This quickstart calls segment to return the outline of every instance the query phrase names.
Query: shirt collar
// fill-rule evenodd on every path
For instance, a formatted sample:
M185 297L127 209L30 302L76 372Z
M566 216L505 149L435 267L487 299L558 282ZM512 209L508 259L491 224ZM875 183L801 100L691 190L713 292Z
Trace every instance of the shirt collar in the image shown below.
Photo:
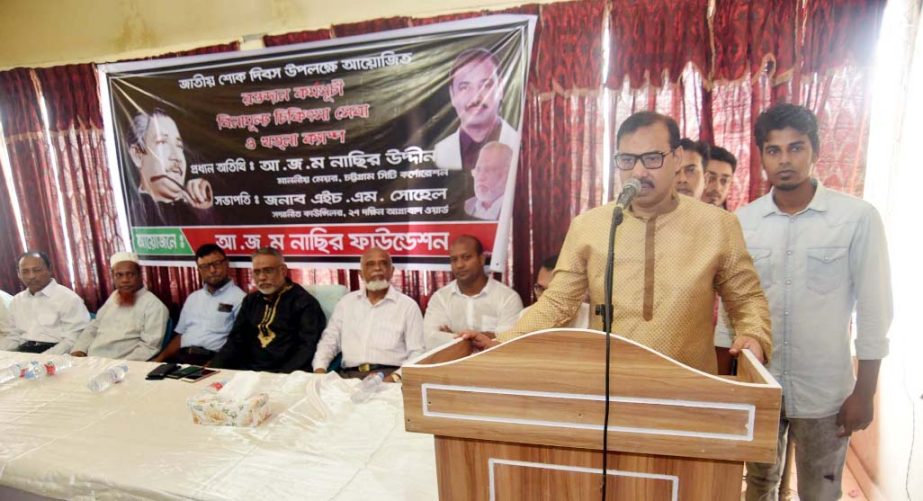
M46 286L35 294L33 294L26 289L29 294L34 297L40 295L50 297L50 293L56 284L57 285L56 281L52 278Z
M489 294L492 287L492 283L495 281L491 277L487 276L487 281L485 285L477 295L471 296L467 296L468 297L476 298L485 295ZM467 295L461 292L458 286L457 280L453 280L451 284L453 293L463 296Z
M805 209L799 212L799 213L811 210L819 212L826 212L828 209L828 191L823 185L821 181L815 178L811 178L816 187L815 192L810 202ZM788 215L779 209L774 200L774 196L775 188L772 188L765 198L765 202L760 209L760 215L764 217L774 214L783 215Z
M389 300L392 301L396 301L397 296L397 292L393 283L389 283L389 286L386 293L384 298L377 304L381 304L381 302ZM371 304L371 302L368 297L367 292L366 285L362 284L360 287L360 298L365 301Z
M225 292L234 284L234 280L228 280L228 282L214 291L214 293L210 292L207 285L203 285L203 288L208 295L213 296L219 296Z

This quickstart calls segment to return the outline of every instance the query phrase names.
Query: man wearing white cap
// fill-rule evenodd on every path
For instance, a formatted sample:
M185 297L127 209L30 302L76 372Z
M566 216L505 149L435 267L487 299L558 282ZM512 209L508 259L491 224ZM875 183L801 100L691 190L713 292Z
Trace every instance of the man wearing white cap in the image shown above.
M147 360L157 354L160 349L168 321L168 311L165 305L153 294L143 287L141 271L137 254L120 251L110 258L113 279L116 289L99 311L96 318L82 333L75 344L71 354L75 356L94 356L110 358L134 360Z

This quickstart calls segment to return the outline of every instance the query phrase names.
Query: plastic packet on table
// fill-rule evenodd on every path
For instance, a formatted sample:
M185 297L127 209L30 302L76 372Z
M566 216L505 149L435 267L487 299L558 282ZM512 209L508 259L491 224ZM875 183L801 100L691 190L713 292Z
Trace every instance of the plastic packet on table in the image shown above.
M228 382L214 383L202 391L188 398L187 404L192 414L193 422L197 424L209 425L254 427L266 420L271 414L268 395L264 393L252 393L224 392L225 388L234 388L235 379Z

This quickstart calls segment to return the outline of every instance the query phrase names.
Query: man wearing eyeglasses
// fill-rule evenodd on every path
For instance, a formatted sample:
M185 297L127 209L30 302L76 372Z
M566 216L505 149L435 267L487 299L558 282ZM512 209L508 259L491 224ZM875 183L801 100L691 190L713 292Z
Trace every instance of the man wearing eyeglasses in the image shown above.
M252 257L253 282L258 289L245 297L227 340L210 364L214 367L234 369L288 373L298 370L311 372L313 359L320 336L326 325L326 318L317 300L300 285L292 282L287 276L288 270L281 253L273 248L266 247L258 250Z
M185 302L175 329L175 335L167 346L153 361L201 365L208 363L223 346L233 325L242 301L246 294L230 279L228 261L224 250L213 242L201 246L196 252L196 264L204 286L190 295Z
M613 284L613 331L688 365L715 374L717 367L712 334L714 291L723 298L737 333L730 352L736 355L743 349L750 349L759 359L766 360L772 349L768 306L750 256L747 252L739 223L733 214L689 197L677 196L674 178L681 165L682 152L678 126L672 118L651 112L639 112L629 117L618 129L616 163L623 183L633 178L641 183L641 191L626 210L616 237ZM575 315L587 291L594 306L606 303L602 278L605 274L609 229L616 204L610 203L580 215L571 223L549 287L530 311L510 330L497 336L501 342L536 330L563 326ZM476 347L490 346L494 341L469 335ZM601 329L602 318L594 315L591 321L591 328Z

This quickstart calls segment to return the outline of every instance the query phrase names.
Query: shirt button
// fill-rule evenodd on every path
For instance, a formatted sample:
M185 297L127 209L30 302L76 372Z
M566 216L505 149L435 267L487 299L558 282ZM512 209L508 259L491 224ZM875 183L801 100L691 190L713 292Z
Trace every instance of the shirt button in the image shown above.
M791 280L786 280L786 285L791 285Z
M788 346L787 345L789 344L788 341L784 341L783 344L784 345Z
M789 250L785 253L788 255L792 255L793 253L793 251Z
M788 311L784 311L784 315L786 316L790 314L789 313Z

